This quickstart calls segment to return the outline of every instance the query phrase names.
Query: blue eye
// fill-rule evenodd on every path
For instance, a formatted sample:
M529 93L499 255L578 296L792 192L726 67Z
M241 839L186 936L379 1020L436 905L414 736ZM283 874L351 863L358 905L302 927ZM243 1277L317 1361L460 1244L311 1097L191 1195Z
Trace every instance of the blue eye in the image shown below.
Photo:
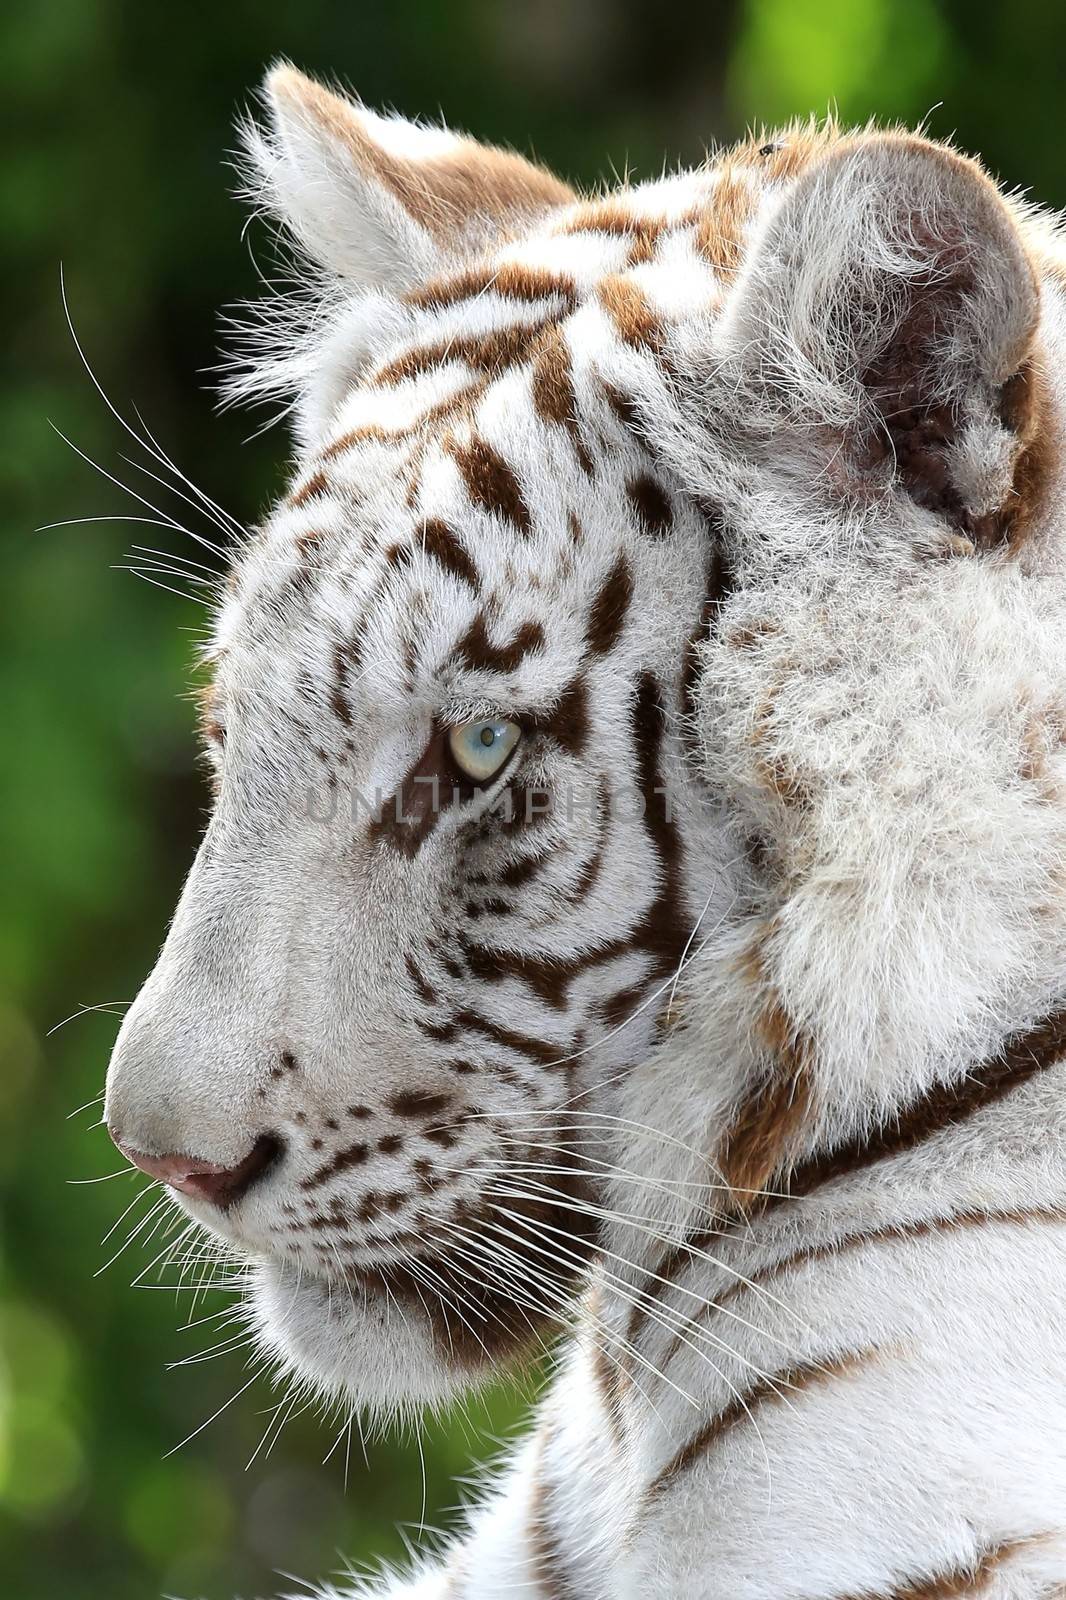
M515 722L502 719L485 719L464 724L451 728L447 734L451 755L462 772L478 783L485 783L495 776L502 768L521 737L521 729Z

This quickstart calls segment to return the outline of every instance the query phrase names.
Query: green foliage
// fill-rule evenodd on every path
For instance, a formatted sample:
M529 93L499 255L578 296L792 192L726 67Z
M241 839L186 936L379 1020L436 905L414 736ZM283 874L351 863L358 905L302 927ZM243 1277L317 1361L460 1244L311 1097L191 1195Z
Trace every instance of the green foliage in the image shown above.
M169 1372L165 1366L226 1337L224 1320L182 1331L189 1298L129 1288L160 1248L152 1225L100 1277L93 1277L143 1214L131 1177L72 1186L117 1171L96 1103L116 1022L106 1005L48 1031L82 1006L131 998L156 949L207 808L186 693L202 611L112 568L132 541L199 554L180 534L129 522L34 528L92 514L147 515L67 448L49 424L151 499L157 487L120 459L128 444L80 367L61 312L60 261L79 335L116 404L135 402L183 470L249 523L277 488L288 445L278 432L255 440L249 419L215 414L204 375L215 360L218 308L257 290L256 258L270 255L263 232L244 245L224 163L234 115L274 56L348 79L372 102L447 118L483 136L528 149L588 185L626 166L639 177L762 122L837 106L843 118L920 118L983 153L994 170L1053 205L1066 198L1055 123L1066 20L1053 0L753 0L654 7L628 0L412 0L405 5L269 0L161 8L114 0L15 0L0 22L0 90L12 128L0 177L9 373L0 401L5 520L4 628L0 631L0 700L4 713L0 946L0 1590L7 1600L147 1600L162 1593L218 1599L275 1592L277 1568L323 1578L341 1559L401 1552L396 1523L421 1521L424 1493L414 1440L391 1437L337 1450L323 1466L335 1432L305 1414L245 1470L280 1397L256 1382L174 1456L165 1454L247 1382L244 1350ZM451 1501L450 1480L519 1420L522 1398L508 1386L426 1433L425 1520L438 1525ZM170 499L205 534L205 519ZM128 1221L100 1242L131 1200ZM206 1295L197 1317L226 1303Z

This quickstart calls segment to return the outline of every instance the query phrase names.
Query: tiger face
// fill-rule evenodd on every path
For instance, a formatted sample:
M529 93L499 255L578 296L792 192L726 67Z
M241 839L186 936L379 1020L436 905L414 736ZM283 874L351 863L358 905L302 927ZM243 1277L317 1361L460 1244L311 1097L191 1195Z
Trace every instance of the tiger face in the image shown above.
M158 963L123 1026L110 1074L106 1120L124 1152L175 1184L190 1214L254 1259L262 1335L289 1362L365 1399L436 1398L559 1315L593 1244L597 1159L607 1147L612 1088L648 1050L682 956L714 881L720 832L686 750L688 644L719 581L717 530L665 464L655 462L572 328L595 310L574 278L514 262L488 264L476 286L451 273L389 308L388 325L299 472L294 490L239 554L209 652L215 671L203 722L216 785L215 809Z
M760 1061L788 1029L767 953L791 926L766 914L803 852L781 843L811 800L773 729L773 682L746 705L743 672L723 671L721 704L700 673L713 648L760 667L765 612L831 611L832 551L880 544L885 561L1009 545L1027 503L1018 490L1034 384L1001 391L1020 372L1033 328L1032 278L998 200L975 170L917 140L840 141L831 129L744 148L725 164L588 203L518 157L368 113L281 67L270 78L271 129L247 131L258 196L280 214L320 275L315 316L284 331L233 391L295 394L300 463L291 492L239 552L215 629L203 726L217 782L214 811L157 965L123 1024L109 1074L105 1120L129 1159L171 1185L192 1217L252 1260L252 1313L265 1346L323 1387L374 1405L448 1397L559 1319L597 1248L627 1086L652 1055L682 967L715 930L734 989L746 974L735 1056ZM859 272L879 227L913 252L914 318L900 287ZM934 178L947 198L943 239L912 224ZM951 279L960 228L985 251ZM955 384L955 356L982 371L979 395ZM725 740L718 752L694 737L697 706ZM953 394L934 406L932 370ZM764 928L755 963L748 924Z

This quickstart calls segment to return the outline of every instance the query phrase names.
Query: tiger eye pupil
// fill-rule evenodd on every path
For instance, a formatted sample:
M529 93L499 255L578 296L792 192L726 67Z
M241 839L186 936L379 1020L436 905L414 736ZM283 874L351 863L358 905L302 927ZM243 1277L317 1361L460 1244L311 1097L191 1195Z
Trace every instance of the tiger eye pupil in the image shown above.
M521 734L521 728L510 719L489 717L473 720L453 726L447 736L451 757L461 772L478 786L486 784L500 772L517 745Z

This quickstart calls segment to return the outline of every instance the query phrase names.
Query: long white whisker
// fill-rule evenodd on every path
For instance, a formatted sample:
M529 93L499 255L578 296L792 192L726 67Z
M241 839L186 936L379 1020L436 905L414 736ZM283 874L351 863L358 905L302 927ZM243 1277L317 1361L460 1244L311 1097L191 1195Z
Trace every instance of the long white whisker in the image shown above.
M200 1424L178 1444L164 1454L163 1459L167 1459L183 1448L201 1433L238 1399L256 1382L260 1374L258 1366L249 1379L210 1416Z
M694 1398L659 1371L645 1355L612 1330L604 1330L606 1336L640 1366L657 1379L664 1382L689 1404L695 1405ZM551 1290L556 1304L562 1307L563 1311L549 1309L543 1305L533 1307L565 1328L572 1326L573 1299L556 1287L540 1282L536 1286L542 1295ZM464 1237L467 1246L482 1254L489 1252L490 1247L484 1240L455 1223L452 1228ZM497 1233L515 1238L525 1253L529 1248L529 1241L511 1234L499 1224L494 1230L494 1240ZM524 1293L531 1294L528 1282L528 1262L516 1252L510 1252L513 1258L526 1272ZM570 1316L562 1314L570 1311Z
M65 1120L71 1120L85 1111L100 1104L104 1099L104 1091L101 1092L66 1115Z
M138 405L134 401L133 410L149 444L149 453L190 489L200 502L207 513L224 534L243 540L247 535L247 529L220 504L182 471L163 447L148 425Z
M646 1217L583 1198L572 1198L559 1193L554 1186L523 1177L526 1185L550 1197L560 1206L632 1229L669 1248L683 1250L693 1262L699 1262L725 1273L736 1282L743 1285L795 1319L801 1328L809 1332L809 1326L788 1303L748 1277L742 1271L725 1260L691 1244L687 1238L679 1239L655 1227ZM677 1280L667 1280L645 1266L626 1261L627 1265L645 1277L657 1278L708 1308L717 1308L715 1301L707 1299ZM547 1174L584 1176L580 1168L568 1169L546 1165L538 1169ZM512 1169L508 1163L497 1164L495 1183L506 1184L507 1175ZM713 1227L717 1222L722 1238L728 1238L728 1229L721 1225L721 1218L711 1211L706 1220ZM722 1307L723 1313L743 1322L740 1315Z
M102 1248L118 1229L129 1214L143 1198L157 1187L155 1180L149 1180L137 1193L104 1235L100 1242Z
M226 575L216 567L212 567L183 554L177 556L172 552L138 544L132 544L131 549L136 552L168 561L177 561L184 569L197 569L213 581L222 584Z
M141 579L186 601L206 606L208 602L200 596L191 595L172 586L164 583L138 568L124 567L120 564L116 564L116 570L127 570L132 572Z
M219 580L190 572L174 562L163 562L143 557L128 557L123 561L112 564L112 570L126 570L138 574L153 573L160 575L172 576L194 586L217 591L221 585Z
M163 450L135 406L135 411L148 439L142 437L121 414L105 391L89 361L75 329L67 295L64 268L60 265L60 285L61 301L67 328L81 363L93 386L109 411L120 426L135 443L167 468L196 494L212 519L225 531L227 522L233 531L243 536L244 531L236 520L187 478ZM220 525L217 518L225 519Z
M82 1016L95 1013L101 1013L109 1015L121 1016L123 1012L110 1009L114 1007L126 1008L133 1002L122 1000L116 1000L93 1005L83 1005L46 1031L45 1038L50 1037L70 1022ZM96 1102L89 1101L86 1106ZM103 1098L101 1093L96 1099Z
M81 1186L97 1184L124 1176L129 1176L138 1170L130 1165L125 1165L124 1167L103 1175L89 1178L79 1179L72 1178L66 1180L67 1184L74 1186Z
M535 1238L525 1240L526 1246L553 1261L560 1252L579 1270L585 1268L585 1259L579 1250L572 1250L557 1241L568 1240L576 1245L581 1243L567 1231L531 1219L504 1206L496 1205L492 1209ZM601 1264L601 1270L611 1282L617 1296L633 1309L640 1309L676 1336L681 1337L679 1324L689 1321L663 1307L650 1296L634 1292L622 1279ZM749 1366L760 1377L764 1376L762 1369L738 1356L731 1346L709 1334L700 1334L723 1352ZM721 1377L720 1371L704 1352L700 1352ZM543 1244L534 1243L535 1239L544 1240Z
M119 451L119 458L161 486L167 493L172 494L196 511L205 510L191 496L132 457ZM222 523L220 531L228 535L230 530ZM220 527L217 518L210 517L216 527Z
M619 1253L599 1243L597 1247L597 1257L611 1260L639 1272L642 1278L649 1279L674 1290L697 1303L701 1310L717 1310L752 1331L763 1332L741 1315L679 1282L667 1278L661 1274L638 1265ZM548 1185L533 1185L539 1193L531 1194L509 1188L490 1190L499 1197L531 1200L535 1201L549 1195L563 1208L594 1217L611 1216L597 1207L586 1207L580 1202L557 1196ZM637 1295L646 1308L655 1308L672 1317L679 1317L687 1326L691 1319L640 1289ZM766 1337L791 1353L795 1347L782 1337L763 1333ZM613 1281L630 1293L634 1292L631 1285L617 1275L607 1272ZM626 1221L625 1225L656 1237L653 1230L643 1227L639 1223ZM557 1230L550 1224L543 1222L537 1225L559 1233L564 1237L572 1237L564 1230ZM718 1344L732 1353L732 1347L715 1336L708 1334ZM793 1313L797 1322L806 1330L807 1326L797 1314ZM732 1271L733 1277L747 1283L742 1274ZM719 1267L724 1265L707 1256L708 1261ZM782 1309L788 1310L787 1305L782 1305Z
M112 1266L153 1219L158 1219L167 1204L167 1196L164 1194L159 1196L146 1214L135 1226L119 1249L94 1273L94 1277L98 1277ZM140 1194L134 1200L140 1199Z
M166 1265L180 1246L184 1239L193 1235L199 1224L189 1222L179 1233L177 1238L169 1241L132 1280L131 1287L138 1287L148 1273L162 1261ZM181 1223L181 1215L173 1211L168 1218L170 1231ZM169 1202L170 1196L165 1194L163 1198L164 1207ZM159 1226L159 1221L149 1237L153 1237Z
M94 460L78 446L53 422L49 421L49 425L77 456L114 486L153 513L154 517L174 531L182 533L221 558L224 553L222 549L204 536L185 527L160 509Z
M240 1333L220 1341L204 1351L195 1353L166 1364L166 1370L176 1370L180 1368L203 1363L231 1350L251 1345L254 1341L255 1336L252 1330L245 1328Z

